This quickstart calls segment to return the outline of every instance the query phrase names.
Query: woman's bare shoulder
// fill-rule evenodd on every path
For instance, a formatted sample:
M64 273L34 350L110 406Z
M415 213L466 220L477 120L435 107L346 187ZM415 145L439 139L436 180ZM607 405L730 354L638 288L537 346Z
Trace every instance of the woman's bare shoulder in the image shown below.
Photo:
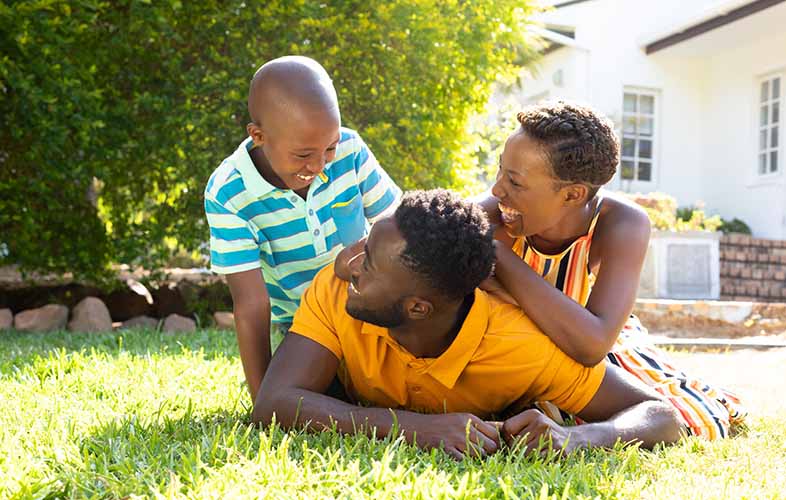
M596 234L598 240L614 242L626 241L630 243L646 246L649 240L651 228L650 220L645 210L635 202L629 199L623 194L607 191L602 191L603 201Z

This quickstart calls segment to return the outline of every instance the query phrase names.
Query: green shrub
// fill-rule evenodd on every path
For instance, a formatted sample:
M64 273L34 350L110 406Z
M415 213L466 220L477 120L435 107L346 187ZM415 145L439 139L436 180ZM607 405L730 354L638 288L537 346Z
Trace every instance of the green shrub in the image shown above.
M678 208L675 198L664 193L655 192L647 194L638 193L625 195L643 207L649 216L653 229L668 231L717 231L722 223L719 216L707 217L701 205L697 206Z
M722 222L719 230L725 234L732 233L740 233L750 235L752 234L750 227L743 221L737 218L730 219L732 220L722 219L721 222Z
M252 72L264 61L285 54L307 54L322 62L335 80L345 125L359 129L385 168L403 188L443 186L456 187L470 179L474 161L467 121L487 101L493 81L514 75L517 62L526 62L532 55L526 37L527 20L534 11L533 2L512 0L447 1L421 0L318 2L272 0L264 2L225 1L183 2L177 0L59 1L9 1L0 5L0 174L0 264L16 263L26 270L75 273L79 277L100 277L113 262L155 267L175 253L204 251L207 230L202 211L202 193L209 174L242 140L246 122L245 95Z

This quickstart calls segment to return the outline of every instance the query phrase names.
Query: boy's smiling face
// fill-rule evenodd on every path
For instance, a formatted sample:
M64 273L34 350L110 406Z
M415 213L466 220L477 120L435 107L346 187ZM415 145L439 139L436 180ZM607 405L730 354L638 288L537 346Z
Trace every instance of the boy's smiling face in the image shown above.
M266 113L265 126L249 123L248 131L256 147L251 153L252 157L266 180L278 188L287 188L296 191L306 189L328 164L334 160L338 143L340 139L340 116L337 108L309 110L289 108L287 113Z
M283 189L291 189L305 197L305 191L326 165L334 160L337 146L340 139L340 116L336 92L326 70L314 60L300 56L287 56L267 62L256 72L250 86L248 101L249 114L252 120L247 126L247 131L255 146L250 153L251 158L261 175L274 186Z

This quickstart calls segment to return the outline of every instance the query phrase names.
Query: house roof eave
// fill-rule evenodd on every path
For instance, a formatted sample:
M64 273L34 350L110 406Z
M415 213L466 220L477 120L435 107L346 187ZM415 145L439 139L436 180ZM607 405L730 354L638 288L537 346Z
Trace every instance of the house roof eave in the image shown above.
M698 36L702 34L721 27L783 2L786 0L727 0L679 23L645 37L640 44L645 53L649 55Z

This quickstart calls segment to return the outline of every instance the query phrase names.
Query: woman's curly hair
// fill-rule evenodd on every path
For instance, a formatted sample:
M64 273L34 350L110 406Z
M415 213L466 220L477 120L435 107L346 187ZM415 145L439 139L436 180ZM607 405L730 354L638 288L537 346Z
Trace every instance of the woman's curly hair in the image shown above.
M526 108L518 114L517 118L526 134L541 144L556 178L560 181L555 187L565 183L579 183L587 185L591 189L590 196L594 195L600 187L610 181L615 173L619 162L620 144L611 121L597 112L587 107L562 101L544 103Z

